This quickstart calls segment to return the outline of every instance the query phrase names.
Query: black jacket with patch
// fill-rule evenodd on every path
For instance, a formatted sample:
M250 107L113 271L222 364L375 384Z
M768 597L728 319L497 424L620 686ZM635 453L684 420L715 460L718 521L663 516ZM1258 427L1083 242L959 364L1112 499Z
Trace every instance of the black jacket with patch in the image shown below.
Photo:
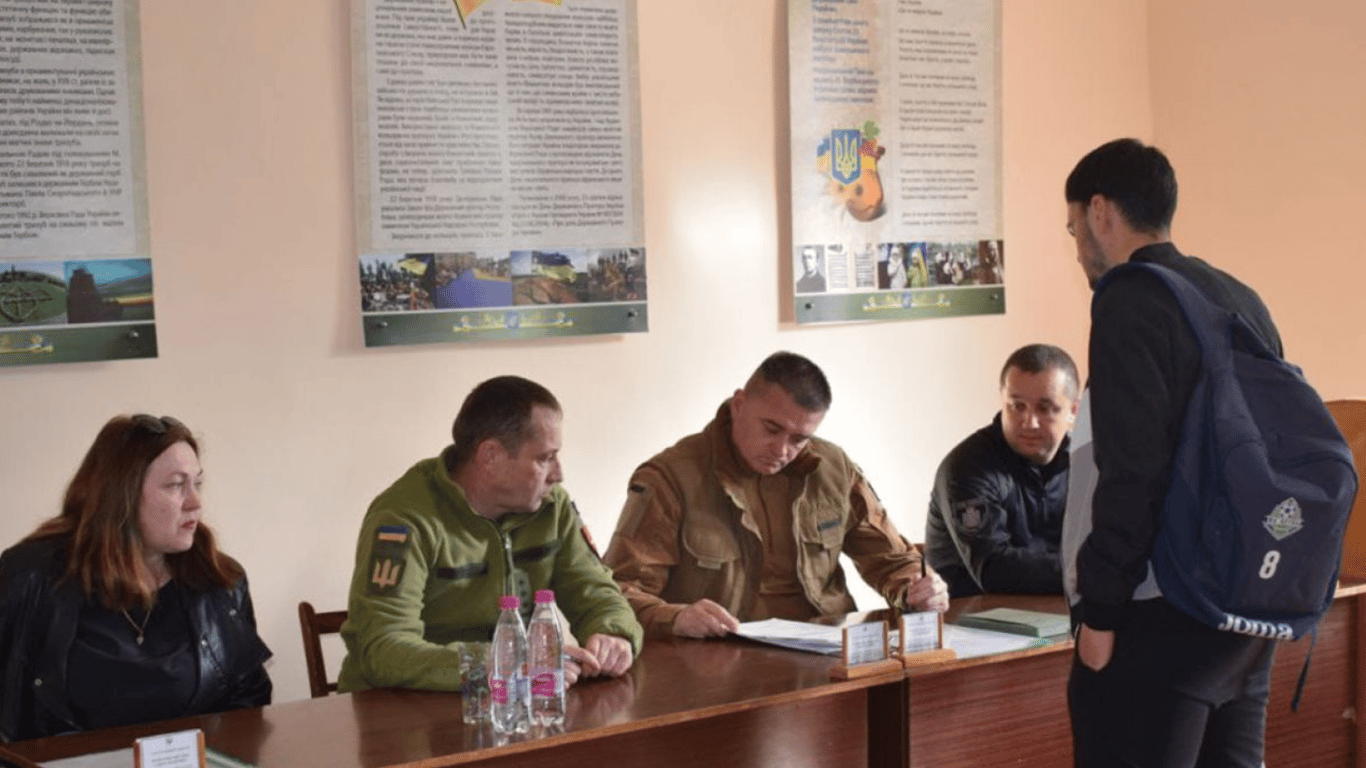
M1068 485L1069 449L1067 437L1049 465L1038 466L1017 454L1005 441L999 412L992 423L971 435L952 450L938 468L926 525L925 546L929 564L948 582L951 598L982 593L1062 593L1062 581L1059 548Z

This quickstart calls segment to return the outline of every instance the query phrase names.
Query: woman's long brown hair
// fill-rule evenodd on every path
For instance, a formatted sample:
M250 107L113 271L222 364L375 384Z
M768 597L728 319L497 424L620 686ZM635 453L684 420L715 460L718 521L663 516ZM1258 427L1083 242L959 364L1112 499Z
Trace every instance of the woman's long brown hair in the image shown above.
M173 418L137 414L113 418L102 428L67 488L61 514L42 523L27 539L65 538L68 552L66 576L79 584L88 599L97 599L111 610L152 606L156 594L155 579L147 567L138 514L147 469L156 458L176 443L185 442L199 455L198 443L185 424ZM211 530L200 522L190 550L165 556L171 577L194 590L231 586L244 574L239 564L218 550Z

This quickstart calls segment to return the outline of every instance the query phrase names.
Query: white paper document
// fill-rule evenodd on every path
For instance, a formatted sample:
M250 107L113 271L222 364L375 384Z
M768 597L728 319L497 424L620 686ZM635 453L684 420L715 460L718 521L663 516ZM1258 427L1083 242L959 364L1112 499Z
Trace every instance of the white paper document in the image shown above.
M1014 651L1047 644L1048 640L1020 635L973 628L950 624L944 624L944 644L955 651L957 658L961 659Z
M765 620L741 623L736 635L761 642L797 650L828 655L839 655L842 651L842 631L840 627L823 625L774 618Z
M125 749L80 755L62 759L51 760L41 763L46 768L127 768L133 765L133 751L131 747Z
M128 768L133 765L133 748L125 749L94 753L47 761L41 764L46 768ZM239 768L252 765L211 749L206 749L206 760L208 768Z
M787 648L826 655L839 655L842 651L842 631L841 627L778 619L742 623L735 634L756 641ZM952 648L960 659L1015 651L1047 644L1045 639L946 624L943 626L945 647ZM892 632L892 642L895 647L897 632Z

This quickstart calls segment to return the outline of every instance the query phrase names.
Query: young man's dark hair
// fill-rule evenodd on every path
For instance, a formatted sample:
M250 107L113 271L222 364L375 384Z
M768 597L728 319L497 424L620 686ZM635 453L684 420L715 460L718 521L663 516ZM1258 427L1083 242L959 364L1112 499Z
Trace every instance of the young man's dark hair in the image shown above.
M1156 147L1147 146L1131 137L1109 142L1093 150L1080 160L1066 180L1065 197L1067 202L1087 206L1095 194L1099 194L1115 203L1135 230L1145 233L1157 233L1169 230L1176 208L1178 189L1174 171L1166 156Z

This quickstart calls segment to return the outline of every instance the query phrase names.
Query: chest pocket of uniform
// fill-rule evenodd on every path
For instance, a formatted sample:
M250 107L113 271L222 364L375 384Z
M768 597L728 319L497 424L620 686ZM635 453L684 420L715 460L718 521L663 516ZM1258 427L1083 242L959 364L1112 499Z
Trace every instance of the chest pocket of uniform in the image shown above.
M718 520L703 518L689 520L683 531L682 541L684 550L692 557L698 568L709 570L719 570L735 562L740 556L739 544L731 530Z
M841 548L845 533L843 520L836 512L828 512L818 516L813 525L804 527L800 537L805 544L824 549L836 549Z
M797 537L808 548L839 550L842 546L845 530L846 501L828 492L815 491L813 497L801 505L794 522L798 526Z
M797 537L802 549L799 559L799 569L809 584L826 584L837 578L839 554L842 550L845 533L845 516L837 498L819 496L811 500L811 504L799 514Z

